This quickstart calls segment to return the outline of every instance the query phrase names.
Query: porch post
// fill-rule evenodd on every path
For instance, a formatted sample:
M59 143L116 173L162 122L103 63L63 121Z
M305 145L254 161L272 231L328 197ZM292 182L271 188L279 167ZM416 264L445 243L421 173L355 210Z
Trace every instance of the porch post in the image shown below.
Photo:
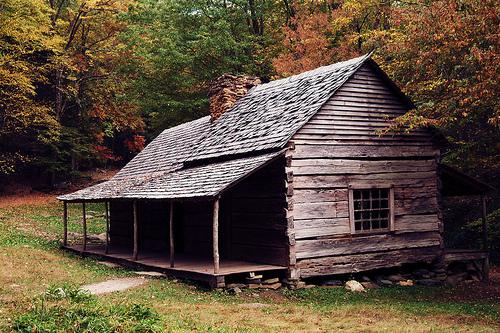
M486 196L483 195L481 198L482 204L482 230L483 250L488 250L488 237L487 210L487 200Z
M137 202L135 199L133 202L133 260L136 261L138 257L138 228L137 209Z
M87 239L87 230L86 211L86 206L85 202L82 202L82 216L83 234L83 241L82 252L86 251Z
M214 274L218 274L219 272L219 250L218 239L219 217L218 219L219 211L219 198L218 196L214 202L213 211L213 252L214 270Z
M488 234L487 211L487 198L484 194L481 198L482 204L482 226L483 250L488 251ZM483 272L483 281L486 283L490 282L489 281L489 255L487 255L483 262L482 268Z
M105 203L105 215L106 229L105 250L105 254L108 254L109 252L109 231L110 227L109 222L109 203L107 200Z
M67 242L68 228L67 223L68 225L68 216L67 207L67 203L65 200L63 203L63 245L66 246L67 246Z
M169 219L169 235L170 255L170 267L174 268L174 228L173 224L174 224L173 218L174 202L172 201L170 202Z

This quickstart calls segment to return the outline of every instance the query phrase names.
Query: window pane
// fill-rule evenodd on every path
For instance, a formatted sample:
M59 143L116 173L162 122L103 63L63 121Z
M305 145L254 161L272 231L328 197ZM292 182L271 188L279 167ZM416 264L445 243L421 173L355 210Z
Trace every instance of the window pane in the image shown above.
M363 230L370 230L370 221L363 221Z
M389 225L389 216L390 212L389 201L389 197L390 189L361 189L359 190L353 190L354 224L355 231L368 231L387 230Z
M364 200L362 205L364 210L369 209L370 209L370 201L368 200Z

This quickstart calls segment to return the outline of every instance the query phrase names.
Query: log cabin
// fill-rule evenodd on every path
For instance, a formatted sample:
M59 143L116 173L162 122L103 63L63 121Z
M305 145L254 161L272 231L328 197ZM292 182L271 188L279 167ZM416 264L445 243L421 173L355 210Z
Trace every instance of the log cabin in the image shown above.
M447 252L442 241L443 225L440 202L443 195L479 195L485 197L492 188L440 163L442 139L438 132L429 128L420 128L381 135L381 131L389 127L395 118L415 107L368 54L361 57L319 68L283 79L262 83L255 77L225 75L215 81L209 92L211 115L165 130L110 180L60 197L64 204L64 246L85 255L97 255L168 272L172 275L207 281L213 286L223 286L227 276L253 272L278 272L294 279L360 272L412 263L438 263L446 260ZM106 239L104 245L87 244L85 206L86 202L104 202L106 207ZM83 208L83 238L81 244L67 244L67 207L68 203L81 203ZM467 253L470 258L487 260L486 251ZM454 251L455 259L461 256Z

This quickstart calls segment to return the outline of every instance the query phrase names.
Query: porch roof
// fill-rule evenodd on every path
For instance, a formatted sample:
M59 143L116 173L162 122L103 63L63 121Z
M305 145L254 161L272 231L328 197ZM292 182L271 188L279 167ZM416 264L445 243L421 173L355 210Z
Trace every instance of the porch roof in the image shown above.
M443 164L439 164L440 177L442 182L442 196L463 196L486 195L495 191L495 188L476 179L454 168Z
M215 198L223 192L276 158L285 151L280 151L226 161L213 163L206 165L187 168L171 172L158 172L136 177L113 179L81 190L70 194L59 196L58 200L74 202L95 201L114 199L180 199Z

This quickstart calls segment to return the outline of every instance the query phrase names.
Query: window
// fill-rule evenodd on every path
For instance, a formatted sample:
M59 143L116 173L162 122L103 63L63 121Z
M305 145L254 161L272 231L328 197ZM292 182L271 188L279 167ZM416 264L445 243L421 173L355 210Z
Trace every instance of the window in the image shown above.
M349 192L350 202L350 208L351 230L352 233L364 233L390 231L392 230L393 196L392 188L389 187L385 188L373 188L363 189L351 188Z

